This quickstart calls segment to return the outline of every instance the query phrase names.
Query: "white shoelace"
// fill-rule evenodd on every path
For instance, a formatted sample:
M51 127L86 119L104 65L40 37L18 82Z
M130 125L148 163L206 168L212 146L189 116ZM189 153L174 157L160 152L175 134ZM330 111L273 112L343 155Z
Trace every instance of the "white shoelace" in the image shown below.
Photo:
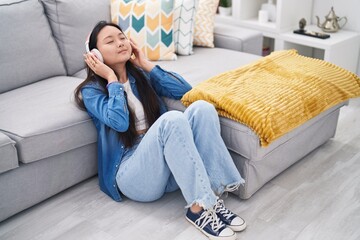
M228 192L232 192L236 190L240 187L240 184L233 184L235 185L226 186L224 190L224 191Z
M220 230L219 229L225 226L220 220L216 214L213 210L205 210L201 215L195 222L195 224L196 224L202 229L208 224L210 223L211 228L216 232ZM201 222L202 220L202 224Z
M218 199L218 200L214 207L215 212L222 214L226 219L228 219L234 215L232 212L225 207L222 199Z
M222 194L220 195L226 198L228 196L228 192L232 192L236 190L240 187L240 184L232 184L234 185L230 185L226 186Z

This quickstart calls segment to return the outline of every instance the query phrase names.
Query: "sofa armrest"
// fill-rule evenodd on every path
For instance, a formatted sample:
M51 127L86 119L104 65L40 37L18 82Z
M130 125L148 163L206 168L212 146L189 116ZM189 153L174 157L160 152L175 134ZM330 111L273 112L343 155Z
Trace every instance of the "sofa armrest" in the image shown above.
M237 26L221 23L215 23L214 34L214 44L216 47L229 49L258 55L262 55L262 51L263 37L262 33L259 31L249 29Z

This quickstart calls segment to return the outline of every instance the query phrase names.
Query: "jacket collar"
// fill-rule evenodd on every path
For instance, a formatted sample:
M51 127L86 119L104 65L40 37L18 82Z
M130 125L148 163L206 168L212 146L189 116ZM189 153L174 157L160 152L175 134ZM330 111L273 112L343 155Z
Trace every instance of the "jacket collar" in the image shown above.
M131 84L134 84L136 80L135 79L132 75L128 73L128 77Z

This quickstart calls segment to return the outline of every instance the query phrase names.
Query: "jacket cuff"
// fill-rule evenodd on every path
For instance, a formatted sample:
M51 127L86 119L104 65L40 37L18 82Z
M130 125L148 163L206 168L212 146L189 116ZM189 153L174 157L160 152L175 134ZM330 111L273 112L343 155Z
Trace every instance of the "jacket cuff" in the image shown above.
M109 96L112 96L122 94L124 93L124 88L123 84L122 84L118 82L113 82L107 85L107 86L109 94Z

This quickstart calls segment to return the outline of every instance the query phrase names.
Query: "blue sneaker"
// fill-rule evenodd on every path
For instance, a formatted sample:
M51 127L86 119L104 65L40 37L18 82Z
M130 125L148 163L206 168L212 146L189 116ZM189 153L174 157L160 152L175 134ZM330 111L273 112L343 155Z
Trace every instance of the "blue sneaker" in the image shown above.
M203 210L198 213L193 213L189 208L186 214L186 219L191 223L211 240L235 240L236 238L236 234L222 222L214 211L213 209L205 210Z
M223 222L230 228L234 231L243 231L246 227L246 222L240 217L226 208L222 199L218 199L216 204L214 206L214 210L219 218L220 218L222 222Z

